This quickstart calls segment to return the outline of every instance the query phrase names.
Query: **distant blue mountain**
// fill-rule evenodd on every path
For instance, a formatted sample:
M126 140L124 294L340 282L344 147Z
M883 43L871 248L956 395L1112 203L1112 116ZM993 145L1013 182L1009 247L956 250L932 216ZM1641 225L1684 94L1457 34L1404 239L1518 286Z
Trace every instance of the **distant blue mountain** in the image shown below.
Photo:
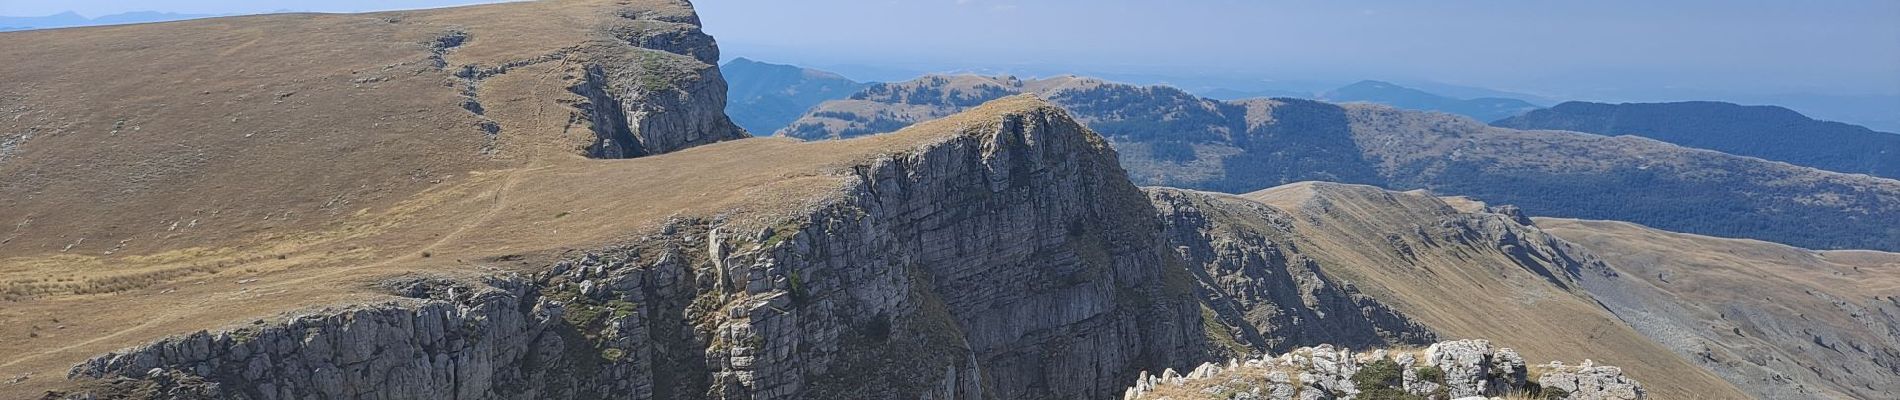
M728 62L720 68L728 83L728 100L727 113L733 121L753 134L761 136L770 135L797 119L813 106L826 101L846 98L866 85L833 73L789 65L764 63L741 57Z
M1463 115L1483 121L1492 121L1513 116L1541 108L1531 103L1520 99L1491 97L1468 99L1453 98L1386 82L1368 80L1352 84L1320 95L1320 99L1333 102L1365 102L1383 104L1399 108L1434 111Z
M1203 96L1220 100L1237 100L1255 98L1288 98L1322 100L1332 102L1362 102L1382 104L1399 108L1442 112L1461 115L1484 121L1491 121L1520 114L1541 107L1529 101L1507 97L1480 96L1475 98L1462 98L1443 95L1381 81L1365 80L1332 90L1317 93L1283 89L1268 89L1246 90L1226 88L1218 88L1198 92ZM1462 93L1477 93L1493 95L1504 95L1510 93L1486 89L1452 86L1438 85Z
M1463 99L1492 98L1503 98L1521 100L1535 105L1539 107L1548 107L1562 102L1563 100L1532 94L1499 90L1487 88L1442 83L1425 80L1409 80L1399 82L1405 86L1448 97Z
M1724 102L1694 101L1690 102L1613 104L1582 102L1568 102L1552 107L1497 121L1492 125L1516 129L1564 130L1609 135L1635 135L1689 147L1701 148L1845 173L1857 173L1889 178L1900 178L1900 135L1872 130L1861 126L1813 119L1793 110L1776 106L1747 106Z
M1290 98L1313 99L1318 97L1313 93L1290 90L1269 89L1255 90L1241 90L1225 88L1217 88L1198 93L1202 96L1219 100L1237 100L1253 98Z
M158 22L184 20L217 16L208 14L192 14L146 11L141 11L107 15L94 18L89 18L71 11L57 14L35 17L22 17L0 16L0 31L9 31L104 25Z

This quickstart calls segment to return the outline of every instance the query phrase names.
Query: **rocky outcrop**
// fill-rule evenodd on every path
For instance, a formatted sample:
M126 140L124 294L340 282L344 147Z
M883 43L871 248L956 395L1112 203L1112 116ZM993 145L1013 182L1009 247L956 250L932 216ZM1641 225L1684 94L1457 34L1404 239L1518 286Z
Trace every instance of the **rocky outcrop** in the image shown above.
M319 312L238 330L183 336L97 358L73 368L74 378L144 380L181 374L217 385L224 395L255 398L582 398L587 397L777 399L800 398L1102 398L1115 393L1140 370L1184 367L1205 359L1208 353L1190 277L1169 265L1152 208L1122 174L1108 145L1057 109L1032 98L1011 98L918 131L920 146L866 160L838 171L848 188L794 220L679 220L654 235L561 261L530 277L494 278L480 285L428 279L391 285L409 298L380 305Z
M703 32L697 15L687 8L633 9L618 10L618 18L610 18L602 29L620 42L597 44L609 49L584 52L586 71L570 90L584 97L585 101L577 105L596 136L596 141L587 148L588 156L598 158L626 158L665 153L703 144L748 137L725 113L727 85L717 66L719 51L712 37Z
M1489 342L1480 340L1468 340L1433 344L1424 351L1425 365L1438 367L1445 393L1453 398L1460 398L1502 393L1521 387L1526 383L1525 362L1516 352L1509 349L1493 349ZM1400 366L1407 366L1405 360L1401 359Z
M1640 384L1623 375L1621 368L1610 366L1598 366L1588 359L1578 366L1566 366L1559 362L1553 362L1543 369L1537 381L1546 391L1561 391L1569 394L1568 399L1601 399L1605 400L1638 399L1644 398L1645 392Z
M420 299L309 313L284 321L214 333L200 332L89 360L73 368L73 377L142 379L162 385L183 376L220 384L210 390L220 397L261 399L330 398L391 399L424 398L506 398L569 397L613 391L640 393L630 380L578 380L576 361L592 361L566 356L570 347L556 329L563 310L558 303L534 304L530 287L517 280L498 280L485 285L469 286L438 282L417 282L407 285Z
M1515 394L1548 399L1630 400L1645 398L1640 384L1624 376L1618 368L1593 366L1586 360L1584 367L1565 367L1561 363L1529 368L1513 349L1493 347L1485 340L1461 340L1434 344L1424 351L1382 350L1360 353L1328 345L1298 348L1278 356L1202 364L1184 376L1171 369L1156 375L1144 372L1123 394L1123 400L1150 399L1246 399L1250 400L1325 399L1483 399ZM1526 377L1533 372L1542 374L1534 383Z

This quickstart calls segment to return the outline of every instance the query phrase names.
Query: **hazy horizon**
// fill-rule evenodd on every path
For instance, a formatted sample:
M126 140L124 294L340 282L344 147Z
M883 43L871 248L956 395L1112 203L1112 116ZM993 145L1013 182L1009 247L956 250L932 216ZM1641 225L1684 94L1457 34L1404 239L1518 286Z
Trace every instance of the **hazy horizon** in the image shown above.
M1297 89L1368 79L1478 87L1561 100L1660 101L1700 99L1787 105L1808 109L1841 108L1833 103L1872 102L1858 114L1878 114L1880 107L1900 99L1900 13L1900 1L1838 0L1806 3L1698 0L1661 3L1627 0L1570 3L1487 0L1423 3L1387 0L1361 2L1186 0L1161 4L1128 0L940 0L908 1L814 0L807 1L725 0L695 2L708 32L718 39L726 56L831 69L861 80L894 80L919 73L959 71L1045 75L1072 73L1145 83L1169 83L1195 90L1219 87L1242 90ZM70 10L89 16L135 11L241 15L281 10L346 12L446 6L490 2L465 0L299 1L172 0L136 3L96 0L53 2L0 0L0 16L47 15Z

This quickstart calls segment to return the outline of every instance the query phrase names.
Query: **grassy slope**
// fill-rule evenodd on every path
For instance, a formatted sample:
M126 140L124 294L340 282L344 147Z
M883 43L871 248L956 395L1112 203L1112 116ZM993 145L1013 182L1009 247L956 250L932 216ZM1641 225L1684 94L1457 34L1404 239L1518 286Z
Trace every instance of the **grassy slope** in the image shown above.
M1900 389L1900 383L1890 366L1900 357L1900 345L1893 333L1900 325L1895 316L1900 307L1891 296L1900 292L1900 254L1868 251L1814 251L1761 241L1718 238L1669 232L1622 222L1539 218L1538 223L1552 233L1602 254L1619 272L1643 283L1606 302L1678 351L1774 397L1847 397L1876 398ZM1801 389L1773 378L1778 375L1796 378L1809 386Z

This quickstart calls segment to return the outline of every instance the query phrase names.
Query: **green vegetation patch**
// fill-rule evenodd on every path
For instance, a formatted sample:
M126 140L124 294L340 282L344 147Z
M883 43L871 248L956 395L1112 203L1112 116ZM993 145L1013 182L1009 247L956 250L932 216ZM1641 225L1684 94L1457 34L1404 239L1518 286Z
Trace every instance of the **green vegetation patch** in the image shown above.
M1381 359L1367 364L1350 379L1361 393L1356 399L1367 400L1427 400L1424 396L1409 393L1403 390L1403 369L1399 364L1389 359Z
M1224 349L1232 356L1243 356L1251 353L1252 349L1239 341L1228 325L1222 321L1217 312L1205 304L1200 304L1200 310L1205 334L1210 343L1214 344L1217 348Z

